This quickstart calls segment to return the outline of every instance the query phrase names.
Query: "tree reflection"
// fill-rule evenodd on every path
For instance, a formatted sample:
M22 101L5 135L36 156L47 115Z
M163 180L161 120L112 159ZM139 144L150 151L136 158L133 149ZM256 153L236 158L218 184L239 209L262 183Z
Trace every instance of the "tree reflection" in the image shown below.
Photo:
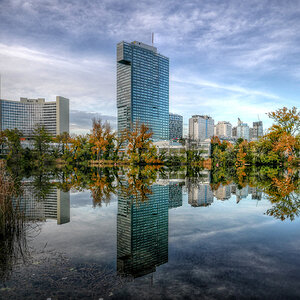
M284 220L288 219L293 220L300 215L300 198L299 175L298 169L284 169L265 167L259 169L251 168L247 168L245 166L232 169L219 168L214 170L212 174L212 181L211 186L213 190L217 190L220 185L226 186L232 182L236 184L239 189L247 186L260 188L263 193L265 193L266 197L271 203L272 207L266 211L266 214L272 216L277 219Z
M3 162L0 162L0 254L0 277L1 281L7 280L11 274L14 266L21 262L25 262L28 258L30 254L27 245L27 241L28 227L25 221L25 217L24 213L20 207L20 202L19 202L21 190L18 185L15 184L11 176L8 175Z

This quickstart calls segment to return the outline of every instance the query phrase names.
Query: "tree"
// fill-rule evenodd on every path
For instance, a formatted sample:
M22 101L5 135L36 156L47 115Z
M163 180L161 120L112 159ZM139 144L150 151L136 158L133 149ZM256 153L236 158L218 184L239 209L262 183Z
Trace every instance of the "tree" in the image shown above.
M286 107L282 107L284 108L279 109L274 112L269 112L267 115L276 122L275 123L271 128L271 131L275 131L286 132L287 134L295 136L295 135L299 135L300 123L300 112L298 112L296 107L291 108L293 109L289 109Z
M48 131L47 131L43 125L36 125L33 131L33 135L32 137L33 141L34 151L36 155L36 159L40 162L44 162L46 160L50 159L49 150L49 145L52 140L52 138Z
M108 122L102 123L101 119L96 120L95 118L93 121L93 126L92 133L91 133L89 141L92 145L92 152L97 155L97 159L99 162L100 158L102 158L107 160L108 159L112 156L114 148L115 133L114 132L113 133L110 125Z
M11 160L16 161L21 159L22 155L21 139L22 135L21 131L17 130L19 129L15 129L9 130L11 129L6 129L4 132L6 138L9 154L8 152L7 160L9 161Z
M144 124L139 125L138 121L134 126L132 130L128 130L127 133L128 146L127 153L129 156L132 163L137 164L144 164L145 162L145 153L151 148L153 144L151 138L153 136L153 132L151 132L148 126Z

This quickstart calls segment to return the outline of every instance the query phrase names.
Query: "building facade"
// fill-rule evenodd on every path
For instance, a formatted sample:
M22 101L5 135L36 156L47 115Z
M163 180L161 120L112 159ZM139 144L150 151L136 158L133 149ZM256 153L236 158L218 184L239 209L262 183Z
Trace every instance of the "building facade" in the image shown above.
M213 137L214 133L214 120L210 117L206 115L194 115L189 120L189 138L193 140L204 140Z
M215 127L215 134L216 136L227 137L232 137L232 126L230 122L224 121L219 121Z
M117 98L118 120L118 131L119 135L124 129L131 129L134 124L139 123L148 125L153 134L153 140L169 140L169 59L161 54L157 53L157 48L136 41L129 43L123 41L117 44Z
M169 116L169 139L182 139L183 135L183 118L181 115L170 113Z
M20 101L0 100L0 130L11 129L17 129L21 131L24 137L29 138L31 137L35 126L40 125L44 126L47 131L53 136L60 134L64 132L69 132L69 99L57 96L56 101L50 102L46 102L44 98L32 99L24 98L20 98Z
M253 122L252 134L251 139L256 141L260 139L259 138L263 136L263 125L262 121L257 121L259 122Z
M247 123L243 123L240 119L238 119L237 134L237 138L240 138L250 141L250 131L249 127Z

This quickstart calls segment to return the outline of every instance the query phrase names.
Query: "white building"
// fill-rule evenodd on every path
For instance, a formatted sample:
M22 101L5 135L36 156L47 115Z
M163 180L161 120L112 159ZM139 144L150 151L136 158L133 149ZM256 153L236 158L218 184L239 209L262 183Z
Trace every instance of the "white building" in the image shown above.
M6 129L14 129L16 128L21 131L24 137L28 137L32 136L33 131L36 125L43 125L50 134L54 136L65 132L69 132L69 99L57 96L56 101L46 102L44 98L32 99L24 98L20 98L20 101L4 100L0 99L0 130L4 131Z
M210 117L206 115L194 115L189 120L189 138L193 140L198 140L202 141L209 138L213 137L214 133L214 120Z
M215 127L215 134L216 136L227 137L232 137L232 126L230 122L224 121L219 121Z
M237 134L237 138L240 138L250 141L250 131L249 127L247 123L243 123L240 119L238 119Z

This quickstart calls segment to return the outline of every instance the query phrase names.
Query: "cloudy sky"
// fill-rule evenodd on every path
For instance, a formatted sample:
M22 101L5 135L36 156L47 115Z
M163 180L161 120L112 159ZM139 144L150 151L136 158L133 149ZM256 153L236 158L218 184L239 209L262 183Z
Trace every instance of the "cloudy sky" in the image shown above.
M262 0L242 1L211 0L207 1L146 1L84 0L80 1L38 0L0 0L0 72L2 76L2 87L1 98L17 100L22 96L31 98L42 97L52 101L57 94L69 98L71 102L71 128L74 133L88 130L91 125L91 118L98 115L116 125L116 45L120 40L131 41L136 40L151 44L151 32L155 33L155 45L160 53L170 58L170 111L183 114L185 124L192 114L209 114L217 121L228 120L235 126L238 117L250 124L259 118L264 121L265 127L271 125L265 113L283 106L293 107L299 105L300 79L300 1L266 1Z

